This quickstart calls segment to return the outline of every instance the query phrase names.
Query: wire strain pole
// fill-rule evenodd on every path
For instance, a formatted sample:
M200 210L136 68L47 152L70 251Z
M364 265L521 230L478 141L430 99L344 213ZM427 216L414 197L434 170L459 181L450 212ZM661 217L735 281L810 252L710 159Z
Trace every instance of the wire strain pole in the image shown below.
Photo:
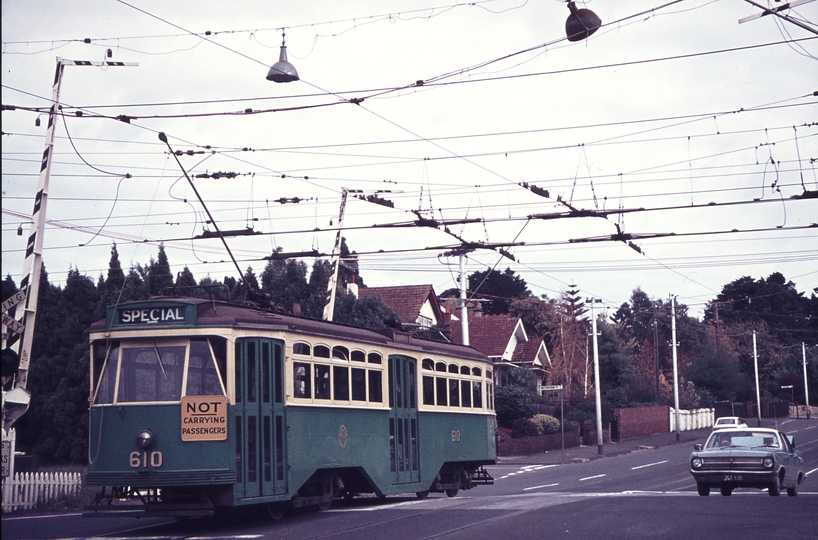
M221 231L218 226L216 221L211 214L207 206L200 195L193 182L179 160L178 157L172 148L165 133L161 131L158 135L159 139L166 144L172 156L173 156L205 211L210 221L214 227L234 265L239 274L239 278L244 285L248 295L252 297L254 293L257 293L246 280Z

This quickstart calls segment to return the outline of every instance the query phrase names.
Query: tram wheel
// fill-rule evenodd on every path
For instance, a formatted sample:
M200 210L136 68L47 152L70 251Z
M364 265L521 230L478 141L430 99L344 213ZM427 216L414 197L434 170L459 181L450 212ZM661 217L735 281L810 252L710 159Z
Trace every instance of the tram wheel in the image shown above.
M283 504L279 503L268 503L263 506L263 513L265 517L271 520L276 521L280 520L284 516L285 508Z
M316 505L319 511L325 511L329 509L333 500L329 499Z
M449 497L454 497L458 494L459 490L456 488L452 489L447 489L445 492L448 498Z

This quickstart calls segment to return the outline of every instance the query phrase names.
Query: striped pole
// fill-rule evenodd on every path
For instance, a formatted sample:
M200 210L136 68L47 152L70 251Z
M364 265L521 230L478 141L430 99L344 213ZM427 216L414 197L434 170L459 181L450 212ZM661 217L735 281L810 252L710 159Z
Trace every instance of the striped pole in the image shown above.
M20 288L26 297L17 307L13 323L6 325L9 329L6 345L18 355L20 360L15 382L11 391L4 394L3 427L8 430L16 419L23 415L28 407L28 399L30 395L26 389L37 307L42 261L43 235L46 221L46 212L56 124L58 114L60 89L65 66L94 66L101 67L124 66L137 66L137 63L106 61L98 62L78 60L69 60L57 57L55 74L52 86L52 103L49 112L45 146L41 162L38 188L35 198L27 244ZM8 400L13 395L13 401Z
M331 267L331 273L328 280L327 294L322 319L328 321L333 321L333 315L340 261L342 230L346 203L348 192L347 188L342 188L342 198L339 215L338 228L335 244L333 249Z

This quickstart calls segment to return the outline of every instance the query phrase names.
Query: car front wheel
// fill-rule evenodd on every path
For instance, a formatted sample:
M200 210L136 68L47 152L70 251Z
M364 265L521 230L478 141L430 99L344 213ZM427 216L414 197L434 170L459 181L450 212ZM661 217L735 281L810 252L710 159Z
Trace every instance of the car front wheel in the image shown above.
M780 478L776 474L773 481L768 490L768 494L771 496L779 496L781 488Z
M710 492L710 486L706 484L697 484L697 490L699 495L702 496L709 496Z
M722 486L720 489L721 495L727 497L731 496L732 494L733 489L730 487Z

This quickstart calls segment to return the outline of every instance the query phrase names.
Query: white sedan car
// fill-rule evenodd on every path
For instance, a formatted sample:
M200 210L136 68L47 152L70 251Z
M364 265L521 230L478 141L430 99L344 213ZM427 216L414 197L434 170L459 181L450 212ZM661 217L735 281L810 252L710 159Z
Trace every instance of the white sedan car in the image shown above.
M747 424L742 421L739 417L722 417L718 418L713 426L713 430L716 430L728 428L748 428Z

